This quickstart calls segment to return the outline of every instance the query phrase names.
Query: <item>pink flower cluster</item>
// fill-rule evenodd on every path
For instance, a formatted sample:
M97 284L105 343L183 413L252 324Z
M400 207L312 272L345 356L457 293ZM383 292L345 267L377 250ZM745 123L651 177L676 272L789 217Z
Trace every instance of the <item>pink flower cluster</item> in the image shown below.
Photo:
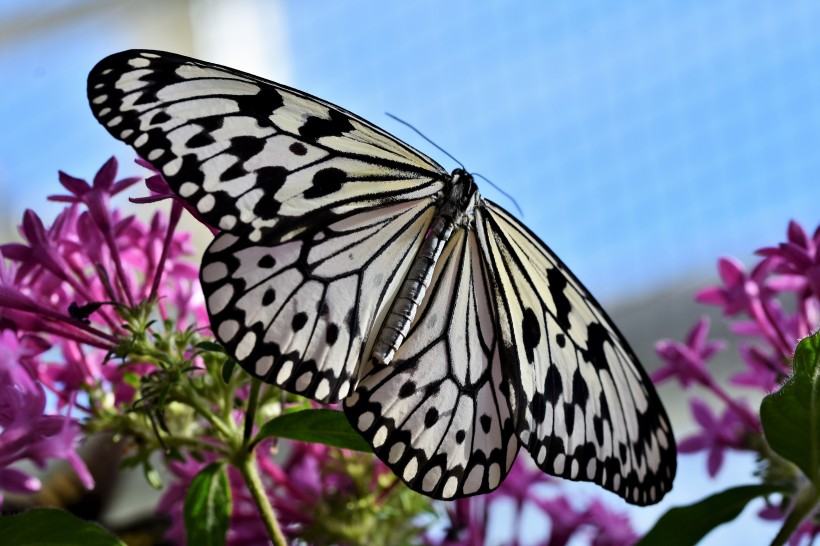
M100 414L102 399L114 413L130 411L138 397L139 379L151 375L157 365L128 357L122 361L113 358L132 339L123 317L154 301L152 315L182 331L207 327L207 318L198 284L198 270L187 258L192 253L188 234L175 231L185 204L176 198L158 173L145 181L153 195L131 201L145 204L170 199L170 216L156 213L148 224L111 207L112 198L139 181L135 178L116 180L117 162L112 158L99 170L92 184L60 172L60 182L71 194L51 198L68 205L48 227L33 211L25 211L20 231L24 242L0 245L0 502L3 492L34 492L40 482L19 469L18 462L28 460L42 467L55 458L69 461L86 487L93 487L93 479L75 449ZM322 519L336 519L337 529L350 524L351 510L360 510L363 520L382 526L395 513L393 524L415 540L421 535L417 515L432 512L428 501L405 490L391 472L376 459L314 444L283 442L284 462L273 462L270 439L256 450L256 463L266 491L274 504L282 530L292 539L311 540L304 534L334 532ZM484 544L496 507L513 503L519 522L524 511L534 507L550 527L549 545L556 546L582 535L597 546L631 544L638 538L627 519L594 500L581 509L561 497L558 483L521 459L496 493L451 502L446 509L446 536L426 539L430 544ZM203 467L225 453L217 438L206 435L195 438L166 462L173 479L157 510L170 516L169 540L185 543L183 500L192 480ZM228 468L232 499L232 519L227 541L231 544L267 543L268 534L252 496L237 469ZM245 400L249 386L240 382L232 395ZM246 418L241 409L227 410L238 425Z
M111 198L139 181L135 178L116 180L117 162L112 158L97 172L92 185L61 172L58 178L70 194L50 198L68 204L48 228L32 210L25 211L20 231L24 242L0 245L0 445L0 491L28 492L37 491L40 482L11 465L27 459L42 467L51 459L69 460L86 487L93 487L93 480L75 450L84 420L94 413L90 398L82 395L95 388L112 394L116 405L133 403L136 390L123 378L129 371L147 372L146 365L132 364L130 370L123 366L106 365L111 352L128 337L116 306L132 307L138 302L161 295L157 308L164 319L170 312L181 327L206 324L206 315L197 286L198 276L196 267L182 258L192 253L187 235L174 233L178 211L170 222L158 213L147 226L132 215L124 216L110 205Z
M697 302L721 307L724 315L730 318L730 331L740 337L738 352L746 368L729 378L732 385L753 389L762 394L773 393L791 372L791 362L796 345L800 339L809 335L820 325L820 226L811 237L798 222L791 221L787 231L787 240L776 246L759 249L756 253L761 258L749 272L736 258L721 258L718 263L718 272L723 284L702 290L694 296ZM704 451L708 452L707 469L712 477L720 471L726 450L756 451L762 440L759 415L741 399L731 396L715 379L707 364L713 356L727 347L725 340L708 340L709 320L703 317L691 330L685 342L660 340L655 349L665 365L652 376L657 383L676 378L684 388L700 387L722 403L722 409L717 416L706 401L696 396L691 396L691 411L701 431L679 443L678 448L681 453Z

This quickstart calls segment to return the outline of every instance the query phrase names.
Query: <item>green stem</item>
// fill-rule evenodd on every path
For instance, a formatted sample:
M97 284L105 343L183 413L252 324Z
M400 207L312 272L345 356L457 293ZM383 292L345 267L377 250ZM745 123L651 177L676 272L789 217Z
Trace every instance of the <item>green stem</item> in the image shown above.
M183 395L177 397L177 401L188 405L194 409L201 416L214 426L225 439L231 438L235 435L230 426L216 416L213 411L201 403L197 396L196 392L188 392L189 389L185 389Z
M771 544L771 546L784 546L788 540L802 522L815 508L820 500L820 493L814 485L810 483L797 493L794 504L783 525Z
M260 476L257 469L256 460L253 449L250 451L246 451L239 462L238 466L249 490L259 511L274 546L288 546L282 533L275 515L273 507L265 492Z
M257 410L258 397L261 385L261 381L254 376L251 380L251 385L248 400L248 406L245 415L243 441L243 448L247 450L251 440L255 418L256 408Z

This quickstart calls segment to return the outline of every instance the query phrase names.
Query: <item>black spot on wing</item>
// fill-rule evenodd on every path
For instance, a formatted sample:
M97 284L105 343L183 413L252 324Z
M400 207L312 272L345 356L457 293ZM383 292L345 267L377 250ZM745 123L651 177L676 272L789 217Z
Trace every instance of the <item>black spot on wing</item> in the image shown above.
M303 193L304 197L313 199L323 197L339 191L342 187L347 178L346 174L343 170L333 167L318 170L312 179L312 186Z
M425 428L432 428L439 419L439 415L438 411L435 407L431 407L428 411L425 416L424 423Z
M575 405L572 403L564 403L564 416L566 429L568 436L571 436L574 430L575 418Z
M564 291L568 283L566 277L556 268L547 269L547 277L550 296L556 309L556 314L555 318L557 323L564 331L568 331L570 328L569 314L572 309L571 304L564 293Z
M563 392L563 388L560 373L554 364L550 364L547 371L544 388L544 394L547 401L551 404L555 405Z
M199 132L188 139L185 143L185 147L190 149L202 147L210 145L214 143L215 141L213 137L210 133L206 132Z
M275 258L271 255L265 255L258 260L257 265L258 267L266 269L273 268L276 264Z
M596 440L599 445L603 445L604 439L604 422L602 418L596 415L597 416L593 416L593 429L595 434Z
M587 332L587 338L586 349L583 353L584 360L590 363L597 371L610 369L604 349L606 344L612 344L612 340L610 334L604 326L597 322L589 325Z
M290 152L298 156L303 156L307 154L307 149L304 144L297 142L293 142L289 147Z
M535 359L535 349L540 341L541 337L541 330L539 322L531 308L525 308L522 322L522 335L527 359L530 364L533 364Z
M253 213L260 218L265 219L277 218L281 204L275 197L276 193L282 186L285 182L287 177L287 171L282 167L264 167L256 170L256 175L257 181L256 186L264 190L261 196L254 207Z
M253 136L238 136L230 139L231 146L230 149L230 153L239 157L244 162L260 153L264 149L266 141L265 139Z
M295 314L292 320L292 328L294 332L301 330L306 324L308 320L307 314L303 312L300 312Z
M268 288L265 292L262 298L262 305L267 306L273 303L276 299L276 291L272 288Z
M335 110L329 110L329 118L312 117L308 117L305 123L300 127L299 133L306 141L315 142L319 139L330 136L340 136L354 129L348 117Z
M275 110L284 105L284 101L281 95L273 87L266 85L260 85L257 93L253 95L233 96L230 98L237 103L239 113L255 115L262 126L270 126L270 121L269 117Z
M151 125L160 125L169 121L173 118L163 110L159 110L153 115L148 123Z
M479 420L481 427L485 434L489 432L492 424L492 420L490 416L484 413Z
M586 407L587 402L589 398L589 388L579 369L576 369L573 375L573 389L572 398L573 402L579 405L582 409Z
M326 341L328 345L334 345L338 338L339 330L338 325L332 323L327 326L326 335Z
M398 394L400 398L404 399L409 397L413 395L416 391L416 384L412 381L406 381L401 387Z
M532 398L530 405L530 410L536 424L540 424L544 421L546 413L546 400L541 392L536 392Z

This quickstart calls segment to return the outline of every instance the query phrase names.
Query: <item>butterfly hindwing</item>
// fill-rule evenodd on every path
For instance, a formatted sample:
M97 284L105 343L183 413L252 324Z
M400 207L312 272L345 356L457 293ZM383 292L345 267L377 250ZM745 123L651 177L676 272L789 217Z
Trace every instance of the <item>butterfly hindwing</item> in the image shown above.
M140 155L160 170L172 189L192 204L207 223L221 230L246 232L245 236L257 242L265 235L285 238L289 232L318 222L327 223L355 212L374 209L392 203L433 196L442 189L445 172L433 161L354 114L306 93L236 70L169 53L134 50L108 56L93 69L88 80L88 96L95 115L113 136L133 146Z
M325 227L311 229L298 238L287 242L254 243L230 233L218 235L203 257L201 278L213 332L243 367L253 375L291 391L319 401L334 402L346 396L357 379L356 373L363 355L374 340L368 333L377 327L406 273L431 221L433 210L425 199L351 216Z
M655 503L670 488L675 472L675 447L670 424L655 390L628 344L601 307L568 269L537 237L500 207L486 200L480 215L478 232L498 280L496 296L501 334L504 344L512 349L509 359L517 361L521 388L519 437L540 468L551 474L575 480L593 481L636 504Z
M372 443L377 454L410 487L433 497L446 499L489 492L501 483L511 467L519 448L515 422L515 399L510 384L511 370L506 370L501 359L487 272L473 232L462 228L456 231L439 258L429 289L411 330L389 366L373 364L355 392L345 400L345 411L352 425Z

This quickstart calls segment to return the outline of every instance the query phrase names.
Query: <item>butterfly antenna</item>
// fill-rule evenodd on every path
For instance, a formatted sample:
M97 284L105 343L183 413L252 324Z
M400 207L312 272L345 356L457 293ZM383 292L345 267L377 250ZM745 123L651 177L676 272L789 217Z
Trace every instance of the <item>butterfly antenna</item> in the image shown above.
M509 194L500 188L500 187L484 176L478 173L471 173L472 176L481 178L506 197L513 203L518 212L523 219L524 216L523 211L515 199Z
M466 170L463 164L455 158L449 153L425 135L419 130L415 127L409 123L386 111L386 115L395 120L399 122L412 130L421 137L440 151L446 155L451 159L460 165L463 170Z

